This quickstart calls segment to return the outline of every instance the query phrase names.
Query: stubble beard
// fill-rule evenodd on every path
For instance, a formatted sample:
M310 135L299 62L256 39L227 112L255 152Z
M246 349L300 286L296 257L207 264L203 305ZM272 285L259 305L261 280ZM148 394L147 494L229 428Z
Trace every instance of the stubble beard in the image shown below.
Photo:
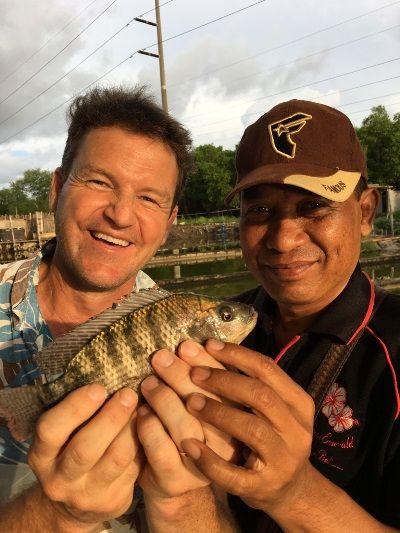
M119 288L131 279L135 279L137 273L132 273L128 274L122 278L113 279L103 283L95 279L87 272L83 269L79 261L75 261L73 256L67 251L62 237L57 237L57 244L53 260L62 276L69 285L76 290L83 292L92 292L103 293L110 292ZM133 280L132 287L135 285Z

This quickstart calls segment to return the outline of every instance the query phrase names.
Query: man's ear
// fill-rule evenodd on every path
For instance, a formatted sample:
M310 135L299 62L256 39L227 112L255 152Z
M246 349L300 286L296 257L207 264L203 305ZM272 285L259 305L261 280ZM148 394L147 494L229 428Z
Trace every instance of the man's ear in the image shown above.
M57 206L58 198L64 182L62 178L61 168L57 167L53 173L49 193L49 205L50 211L55 212Z
M373 220L378 206L379 200L379 193L376 188L368 188L362 192L360 200L361 214L361 235L365 236L369 235L372 229Z
M165 244L166 241L171 227L176 219L178 212L178 206L175 206L172 210L168 219L167 223L166 230L165 234L161 243L161 245Z

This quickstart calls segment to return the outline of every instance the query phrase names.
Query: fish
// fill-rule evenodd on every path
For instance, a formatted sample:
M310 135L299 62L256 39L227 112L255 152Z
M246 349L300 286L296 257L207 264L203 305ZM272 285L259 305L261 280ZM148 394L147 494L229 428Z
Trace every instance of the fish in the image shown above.
M256 325L257 314L253 307L246 304L193 293L178 292L174 293L158 288L152 288L133 293L114 304L109 308L66 334L57 338L38 353L35 362L45 375L48 382L38 385L24 385L17 387L7 387L0 390L0 416L6 419L11 434L17 441L24 441L33 434L37 420L42 413L62 400L66 395L79 387L95 382L104 385L107 398L123 387L129 387L140 393L140 383L153 372L150 361L152 355L156 350L164 348L174 352L182 341L189 339L202 343L210 337L227 342L240 343Z

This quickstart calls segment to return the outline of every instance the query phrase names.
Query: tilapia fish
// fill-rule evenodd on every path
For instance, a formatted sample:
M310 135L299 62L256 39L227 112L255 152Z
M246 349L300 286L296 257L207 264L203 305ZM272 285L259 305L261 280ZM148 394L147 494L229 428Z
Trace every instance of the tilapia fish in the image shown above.
M254 327L257 315L252 307L238 302L228 301L190 293L172 293L159 289L147 289L131 295L105 311L52 342L39 353L36 360L37 364L46 375L48 382L42 385L28 385L0 390L0 416L6 418L12 435L18 440L24 440L30 436L41 413L59 401L67 394L78 387L94 382L102 383L106 387L107 396L126 386L138 391L141 382L153 372L150 363L151 356L157 349L166 348L174 352L182 340L191 339L201 343L210 337L228 342L240 343Z

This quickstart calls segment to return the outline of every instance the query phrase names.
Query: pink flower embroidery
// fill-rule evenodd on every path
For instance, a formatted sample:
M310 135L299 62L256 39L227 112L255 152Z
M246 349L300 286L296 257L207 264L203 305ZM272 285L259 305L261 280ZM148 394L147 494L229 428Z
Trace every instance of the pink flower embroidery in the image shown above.
M342 432L349 429L353 427L354 424L353 413L352 409L348 406L345 406L340 412L331 414L328 419L329 425L333 427L334 431L338 432Z
M344 388L339 386L336 382L331 387L325 398L323 402L322 409L323 414L328 418L332 415L338 414L343 408L345 404L346 400L346 392Z

